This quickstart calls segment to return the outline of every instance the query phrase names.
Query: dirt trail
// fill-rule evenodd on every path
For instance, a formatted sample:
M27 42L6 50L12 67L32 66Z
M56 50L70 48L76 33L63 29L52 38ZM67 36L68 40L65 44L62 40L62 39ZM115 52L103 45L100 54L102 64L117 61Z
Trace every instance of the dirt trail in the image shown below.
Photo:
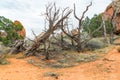
M30 64L27 63L27 59L29 58L23 59L9 58L9 61L12 62L8 65L0 65L0 80L120 80L120 76L119 78L120 72L120 54L115 47L114 49L110 50L108 54L103 58L99 60L92 62L81 64L77 66L68 68L59 69L43 68L39 68ZM55 76L51 76L47 77L43 75L47 72L56 72L60 75L56 77Z

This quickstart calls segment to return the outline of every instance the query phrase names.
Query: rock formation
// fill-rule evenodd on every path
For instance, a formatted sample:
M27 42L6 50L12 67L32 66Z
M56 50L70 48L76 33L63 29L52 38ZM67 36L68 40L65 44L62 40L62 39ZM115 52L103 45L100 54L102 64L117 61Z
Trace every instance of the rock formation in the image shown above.
M21 26L21 29L16 32L21 36L24 37L26 36L26 32L25 29L21 23L22 22L20 22L16 20L14 22L15 27Z
M111 4L109 4L105 11L106 12L103 12L104 21L105 20L110 20L112 17L115 10L117 10L115 19L116 25L116 33L120 33L120 0L113 0Z

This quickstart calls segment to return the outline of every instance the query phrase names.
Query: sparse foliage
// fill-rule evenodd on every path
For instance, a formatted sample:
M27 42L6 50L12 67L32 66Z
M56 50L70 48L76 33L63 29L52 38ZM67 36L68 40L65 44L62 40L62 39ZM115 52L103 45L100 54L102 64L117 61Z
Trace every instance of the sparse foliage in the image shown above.
M83 25L84 27L85 25L84 31L88 33L91 31L93 31L100 27L101 24L103 20L102 19L102 15L101 14L99 15L94 15L90 20L88 17L84 18L86 19L82 21ZM106 20L108 21L105 21L106 31L107 34L111 34L110 33L111 28L110 21ZM104 33L103 28L102 28L98 31L96 32L91 36L95 37L99 37L103 36L103 31ZM88 30L88 28L89 28L89 29Z
M106 33L110 33L111 27L109 31L109 26L111 26L110 22L108 21L104 22L101 15L95 15L93 18L89 19L88 17L84 19L86 13L89 9L90 6L92 6L92 1L86 8L82 14L81 18L80 16L79 18L77 14L76 13L76 6L74 3L74 8L73 12L74 18L78 21L78 25L76 29L71 30L73 31L68 30L70 29L69 21L69 16L72 12L72 10L67 7L62 10L59 8L57 8L56 4L50 4L46 5L46 9L44 15L42 16L45 16L45 29L41 36L39 33L38 37L32 30L32 32L35 38L34 40L30 40L34 43L27 47L26 46L25 52L25 56L35 55L39 53L44 53L45 57L46 60L50 59L50 55L55 51L70 49L74 49L73 48L79 52L80 52L84 51L89 41L95 37L97 37L103 35L103 25L105 28L105 25L107 29ZM58 30L59 30L63 31L61 32L59 37L57 37L58 35L54 33ZM18 29L20 29L19 27Z
M23 39L23 37L18 34L17 31L21 30L23 27L23 26L19 24L15 25L12 21L2 16L0 16L0 33L3 34L4 32L4 35L0 35L0 41L4 43L2 44L8 45L12 44L15 40L19 39Z

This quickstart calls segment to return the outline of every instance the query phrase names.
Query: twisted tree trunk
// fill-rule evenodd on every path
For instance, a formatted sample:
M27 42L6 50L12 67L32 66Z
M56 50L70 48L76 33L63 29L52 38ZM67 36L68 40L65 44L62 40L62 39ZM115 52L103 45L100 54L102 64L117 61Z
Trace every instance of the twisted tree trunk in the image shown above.
M45 12L46 20L47 20L49 25L48 24L48 29L42 36L38 38L36 36L36 40L34 44L30 47L26 49L25 54L25 55L30 56L28 55L33 55L39 47L40 45L45 43L46 41L50 36L50 35L54 33L54 31L61 28L61 22L66 19L67 19L70 14L72 11L73 10L68 10L70 9L66 8L62 11L66 13L61 16L60 13L60 9L57 9L55 4L55 2L53 6L50 5L46 6L46 14Z

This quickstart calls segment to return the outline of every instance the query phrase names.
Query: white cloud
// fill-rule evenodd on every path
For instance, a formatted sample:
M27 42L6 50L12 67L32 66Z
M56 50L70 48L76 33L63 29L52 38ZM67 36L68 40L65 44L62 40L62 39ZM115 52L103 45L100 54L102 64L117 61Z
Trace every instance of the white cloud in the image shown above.
M12 20L17 20L21 21L21 22L25 27L27 32L27 36L31 36L32 35L31 30L31 29L37 34L38 34L43 30L44 24L44 20L42 16L39 15L42 13L44 13L45 9L45 4L47 4L51 2L56 2L57 6L60 7L69 7L73 9L73 3L77 4L76 5L77 11L77 15L81 16L81 14L89 3L91 1L93 1L93 5L90 8L86 15L90 16L91 18L95 13L97 14L103 12L108 4L112 1L110 0L1 0L0 3L0 16L3 16Z

